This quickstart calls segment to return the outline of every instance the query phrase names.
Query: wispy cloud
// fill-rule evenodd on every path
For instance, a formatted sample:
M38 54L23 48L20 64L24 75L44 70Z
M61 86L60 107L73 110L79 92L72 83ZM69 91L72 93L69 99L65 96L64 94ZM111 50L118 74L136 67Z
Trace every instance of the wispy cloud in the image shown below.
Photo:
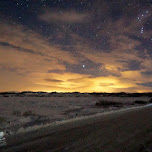
M47 39L36 33L18 24L16 25L1 22L0 35L1 35L0 40L0 73L4 73L0 75L1 83L2 84L6 83L5 84L2 91L4 91L6 87L7 88L11 90L19 90L26 89L30 88L33 84L28 80L29 76L33 73L48 73L48 71L53 70L58 70L62 71L66 70L66 66L62 63L74 64L78 63L78 59L77 59L69 52L67 52L63 50L61 50L59 46L55 46L49 43ZM23 83L18 83L21 81ZM13 86L17 86L13 88ZM28 86L27 88L24 86Z
M78 23L82 23L86 22L89 18L89 14L87 13L80 13L73 10L69 11L64 11L66 10L55 12L48 9L45 9L43 13L39 15L39 19L48 23L60 23L69 24Z

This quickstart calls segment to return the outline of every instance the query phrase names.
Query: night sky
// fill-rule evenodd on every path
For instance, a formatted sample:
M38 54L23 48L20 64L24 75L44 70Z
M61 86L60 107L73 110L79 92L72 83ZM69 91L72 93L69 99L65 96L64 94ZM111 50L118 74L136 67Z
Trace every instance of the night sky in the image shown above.
M83 92L152 92L152 0L0 0L0 91L45 91L72 92L76 91Z

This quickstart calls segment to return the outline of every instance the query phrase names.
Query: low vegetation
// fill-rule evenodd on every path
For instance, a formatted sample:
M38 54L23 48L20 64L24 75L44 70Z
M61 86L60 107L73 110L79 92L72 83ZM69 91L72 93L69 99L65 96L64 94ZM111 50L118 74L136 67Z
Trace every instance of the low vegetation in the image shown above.
M6 121L7 120L3 117L0 117L0 123L2 123Z
M15 110L14 112L13 110L13 115L18 116L18 117L22 115L21 111L17 110Z
M36 116L36 114L29 110L22 113L20 110L15 110L14 112L13 110L13 115L20 117L21 116L27 117L30 116Z
M119 107L123 106L123 104L119 102L111 101L103 100L98 101L96 102L96 106L107 107Z
M115 101L111 101L103 99L100 100L96 102L96 106L105 107L103 108L110 107L121 107L126 104L126 103ZM136 104L141 105L142 105L150 103L152 103L152 99L148 100L150 101L136 100L133 102L127 103L127 105L138 105Z
M21 115L25 117L32 116L36 116L36 114L29 110L30 111L26 111Z

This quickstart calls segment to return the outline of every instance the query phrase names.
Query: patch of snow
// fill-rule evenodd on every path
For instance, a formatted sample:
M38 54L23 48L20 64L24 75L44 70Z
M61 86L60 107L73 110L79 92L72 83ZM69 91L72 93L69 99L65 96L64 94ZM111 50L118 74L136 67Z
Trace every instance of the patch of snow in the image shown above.
M0 147L7 145L5 139L5 134L2 130L2 132L0 132Z

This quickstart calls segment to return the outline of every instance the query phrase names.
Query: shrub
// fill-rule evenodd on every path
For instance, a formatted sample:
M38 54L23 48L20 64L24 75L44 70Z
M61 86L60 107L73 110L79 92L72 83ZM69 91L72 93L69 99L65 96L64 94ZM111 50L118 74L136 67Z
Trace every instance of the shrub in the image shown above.
M30 111L26 111L21 115L25 117L31 116L35 116L35 112L34 114L33 112L29 110Z
M101 100L97 102L96 101L96 106L109 107L113 106L114 107L118 107L122 106L122 103L118 102L110 101L105 100Z
M22 113L22 112L18 110L14 110L16 111L13 111L13 115L20 117L21 116L27 117L30 116L35 116L35 112L34 114L33 112L29 110Z
M145 101L139 100L134 101L135 104L147 104L147 102Z
M0 117L0 118L0 123L7 121L4 119L6 118Z
M21 116L21 111L17 110L15 110L14 112L13 110L13 115L18 116L18 117Z

